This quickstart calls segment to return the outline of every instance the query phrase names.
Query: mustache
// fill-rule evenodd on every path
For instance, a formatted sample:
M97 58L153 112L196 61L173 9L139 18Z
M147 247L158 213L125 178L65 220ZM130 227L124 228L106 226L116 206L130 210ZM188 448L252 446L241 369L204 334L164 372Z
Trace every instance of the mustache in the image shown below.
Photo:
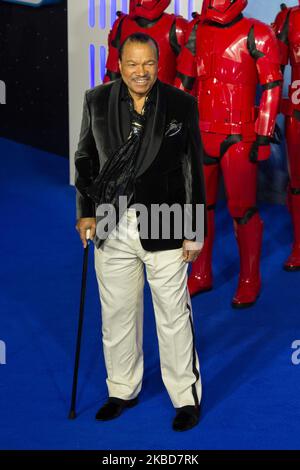
M150 79L150 75L148 74L144 75L135 75L131 78L136 79Z

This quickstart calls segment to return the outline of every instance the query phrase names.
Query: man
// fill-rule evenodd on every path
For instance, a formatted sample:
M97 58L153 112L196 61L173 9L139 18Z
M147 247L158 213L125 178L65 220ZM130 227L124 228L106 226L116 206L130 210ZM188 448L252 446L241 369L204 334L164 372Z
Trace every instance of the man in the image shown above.
M213 286L212 255L215 228L214 219L214 212L217 199L219 174L223 174L228 207L233 223L240 256L240 272L238 285L232 301L232 307L238 309L250 307L255 304L261 290L260 260L263 231L263 224L256 205L258 162L270 158L270 143L273 137L281 90L282 76L280 69L278 45L274 34L269 26L255 19L244 17L242 13L247 5L247 0L207 0L202 18L193 20L190 26L189 37L178 60L178 73L176 87L192 92L198 97L200 119L199 124L205 153L204 162L204 170L207 194L208 214L208 234L201 254L194 265L188 282L190 295L211 290ZM255 105L257 84L261 84L261 96L259 106Z
M170 236L162 236L160 223L151 213L156 204L167 206L190 204L193 234L200 230L203 218L197 224L197 206L205 204L200 133L198 127L198 113L196 100L187 94L157 80L158 64L158 45L147 35L137 33L127 37L120 50L119 66L122 78L86 92L84 106L81 134L75 158L77 197L77 229L84 246L86 246L86 230L91 229L91 238L95 238L95 264L102 310L102 333L109 399L95 416L99 420L107 420L118 417L126 408L136 405L142 384L143 370L143 352L142 347L144 264L152 294L158 335L162 378L176 411L172 429L179 431L190 429L198 423L201 386L198 357L196 352L191 305L187 287L187 263L195 260L202 246L202 241L193 241L194 235L175 237L176 215L168 224ZM129 196L131 206L123 212L118 225L105 237L96 222L102 203L111 201L119 209L116 195ZM142 231L133 202L147 208L147 226L151 227L159 225L159 236L142 237ZM144 128L137 152L136 144L140 137L137 130L144 123ZM122 240L114 235L123 231L128 230ZM136 157L132 166L132 154Z
M130 2L130 9L129 14L120 14L113 26L108 39L109 52L106 66L107 70L104 80L105 83L120 77L120 73L118 63L118 55L119 47L128 36L136 32L140 32L145 33L155 39L158 44L160 52L158 71L158 76L161 81L173 85L176 74L176 61L181 49L185 42L185 33L188 23L183 17L170 14L164 12L170 4L172 0L134 0Z
M281 5L281 11L277 16L273 26L277 36L281 54L281 62L283 70L290 61L292 72L291 81L292 83L289 88L289 98L283 99L282 104L281 111L285 116L285 130L287 146L288 167L289 171L288 200L288 206L292 219L294 235L294 239L292 251L284 264L284 270L291 272L300 270L300 157L299 153L300 135L300 105L298 97L299 93L297 90L300 77L300 58L299 54L300 46L300 0L299 4L289 8L284 4ZM292 100L295 93L296 100Z

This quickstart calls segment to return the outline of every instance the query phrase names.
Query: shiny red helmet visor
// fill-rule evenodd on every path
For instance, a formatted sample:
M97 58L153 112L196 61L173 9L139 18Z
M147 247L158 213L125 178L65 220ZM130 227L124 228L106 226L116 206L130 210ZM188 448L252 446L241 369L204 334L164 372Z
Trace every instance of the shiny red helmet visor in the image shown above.
M136 7L140 7L145 9L149 11L156 9L158 6L159 8L159 4L163 4L164 8L166 8L171 2L171 0L136 0Z
M136 0L135 7L133 13L136 16L142 17L151 20L155 19L162 15L167 7L171 4L171 0Z
M241 13L247 5L248 1L246 0L208 0L208 7L205 16L207 20L210 20L225 24L231 21Z
M235 4L235 0L210 0L209 6L215 10L221 13L223 13L227 11L232 5L234 2Z

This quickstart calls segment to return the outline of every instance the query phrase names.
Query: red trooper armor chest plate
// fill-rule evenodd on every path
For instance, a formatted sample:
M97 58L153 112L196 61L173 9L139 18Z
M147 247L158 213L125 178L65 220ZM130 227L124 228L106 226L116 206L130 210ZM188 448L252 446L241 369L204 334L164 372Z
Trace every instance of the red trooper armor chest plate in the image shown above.
M269 30L260 27L261 23L256 20L244 18L228 28L220 28L214 25L203 23L199 25L197 32L197 76L198 80L197 91L199 101L200 121L201 130L205 132L213 132L223 134L242 134L245 140L255 140L255 132L256 109L255 105L256 87L259 82L263 84L278 79L278 51L274 57L274 64L277 56L277 72L271 67L258 66L258 62L251 54L249 48L249 34L252 28L256 28L254 47L258 44L260 50L264 50L265 55L274 55L274 50L268 50Z
M244 142L251 142L256 140L257 135L271 138L273 134L278 110L281 90L282 74L280 70L280 63L278 43L275 34L269 26L257 20L243 17L239 15L234 21L225 26L220 26L215 22L209 22L206 16L204 21L191 22L187 35L189 39L178 61L178 70L175 85L190 91L197 96L199 105L200 127L205 145L210 147L209 155L214 156L218 153L218 142L213 148L211 136L204 137L208 134L219 135L218 139L219 143L224 141L224 136L238 134ZM256 93L258 84L262 85L260 101L256 104Z
M160 80L166 83L173 84L176 73L176 56L170 44L170 34L172 26L175 20L175 15L164 14L158 22L152 26L147 28L142 28L133 20L128 17L125 19L122 25L121 38L121 43L130 35L137 32L141 32L146 33L150 36L155 39L158 44L160 53L158 75Z
M204 24L199 25L197 32L197 66L198 88L197 92L199 101L201 119L200 124L201 130L206 131L218 132L218 122L220 133L240 133L242 125L249 128L249 133L254 135L255 105L256 86L259 81L255 59L251 56L247 46L248 34L253 23L244 18L233 26L226 29ZM249 127L246 123L254 124ZM229 132L225 131L227 126Z

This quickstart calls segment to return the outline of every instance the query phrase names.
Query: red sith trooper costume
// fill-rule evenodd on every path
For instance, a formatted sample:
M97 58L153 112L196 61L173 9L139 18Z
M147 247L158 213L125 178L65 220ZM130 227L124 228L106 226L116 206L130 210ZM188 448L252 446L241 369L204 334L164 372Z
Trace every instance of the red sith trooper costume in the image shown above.
M177 58L185 41L185 33L188 23L184 18L170 14L164 13L165 9L169 6L171 0L136 0L130 4L130 11L129 15L121 14L114 24L108 38L109 52L106 67L107 71L104 79L104 83L115 79L120 76L118 64L118 51L120 46L127 37L132 34L138 32L143 32L155 39L159 47L160 54L159 61L158 78L164 82L173 85L176 76Z
M198 99L199 105L200 127L204 150L204 169L206 184L208 215L208 233L202 250L197 260L193 263L188 285L191 294L210 290L213 284L212 269L212 254L214 234L214 210L217 198L219 172L222 171L223 175L229 211L234 221L234 228L240 255L240 271L238 287L231 305L236 308L249 307L254 303L259 295L261 286L260 265L263 225L256 206L257 174L257 162L268 158L270 154L270 142L273 136L280 100L282 77L280 66L278 46L275 35L271 28L260 21L243 17L242 12L247 4L247 0L208 0L204 6L204 20L202 15L191 22L187 34L187 42L179 57L176 86L195 95ZM261 84L262 92L259 106L255 106L257 84Z
M300 112L299 93L295 96L299 103L293 102L292 97L296 90L292 85L289 88L289 99L283 99L281 110L285 117L285 131L286 137L289 172L290 179L288 189L288 206L292 218L294 233L294 240L292 252L284 264L284 268L288 271L293 271L300 270L300 153L299 149L300 143ZM292 83L300 78L300 6L288 8L282 4L282 10L277 16L273 25L275 31L279 42L281 59L281 63L283 68L290 62L292 71ZM296 87L299 89L299 82Z

